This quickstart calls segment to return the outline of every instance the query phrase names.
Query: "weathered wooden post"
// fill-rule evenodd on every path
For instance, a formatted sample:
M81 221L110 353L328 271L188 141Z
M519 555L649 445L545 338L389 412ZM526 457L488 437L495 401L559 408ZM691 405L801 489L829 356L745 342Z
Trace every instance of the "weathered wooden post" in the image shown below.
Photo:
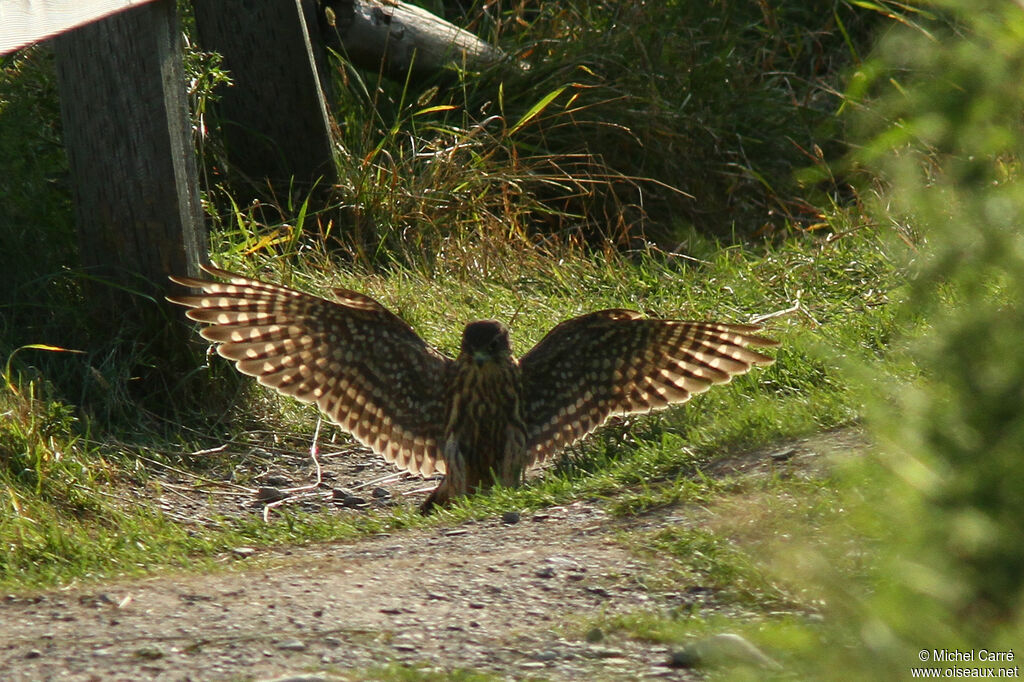
M331 185L336 179L329 123L316 51L322 50L319 37L311 41L309 32L318 30L314 19L315 2L311 0L193 0L197 31L203 49L220 53L233 81L233 87L224 89L216 107L223 134L235 191L241 191L239 176L258 187L269 181L276 194L286 196L289 191L307 192L316 183Z
M158 412L173 409L176 401L168 399L169 387L178 385L184 369L195 365L188 326L181 323L163 299L168 287L167 274L197 272L198 262L207 260L207 240L201 206L182 59L181 35L174 0L156 0L59 35L54 39L64 138L72 180L84 291L92 324L93 350L118 353L130 364L132 381L120 387L147 409Z
M65 145L72 177L81 262L91 276L110 285L92 287L89 293L117 319L162 296L168 274L196 272L198 262L206 260L207 242L201 207L182 61L181 35L174 0L158 0L63 33L54 39Z

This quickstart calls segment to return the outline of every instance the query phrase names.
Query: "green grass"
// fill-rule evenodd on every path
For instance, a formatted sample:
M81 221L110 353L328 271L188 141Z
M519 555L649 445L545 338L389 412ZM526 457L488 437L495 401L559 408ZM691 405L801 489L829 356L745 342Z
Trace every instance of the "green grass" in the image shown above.
M286 512L268 524L224 520L220 527L185 527L137 502L155 491L142 456L188 468L183 454L209 446L209 441L183 438L169 442L150 433L148 442L103 443L38 378L7 387L2 410L17 416L0 425L0 446L6 464L0 478L7 491L0 534L9 549L0 561L0 586L43 585L192 564L211 566L211 559L238 545L274 545L350 537L426 523L449 523L590 497L608 497L622 513L665 502L637 502L636 486L660 486L662 496L678 498L686 493L673 483L724 451L855 421L861 398L842 381L837 352L888 370L877 346L895 320L889 303L879 305L881 281L895 285L899 275L870 229L828 244L809 238L777 248L709 250L716 260L697 265L652 252L609 260L580 254L558 262L537 257L467 286L454 277L433 277L398 267L368 279L317 260L274 259L261 275L318 292L330 286L359 286L404 316L432 343L453 353L464 321L491 316L513 321L515 349L521 354L559 319L600 307L627 306L666 315L746 321L752 313L788 309L799 287L801 311L771 319L767 333L783 342L776 365L695 398L688 406L604 429L529 486L472 498L426 522L413 514L371 513L357 519ZM316 412L249 384L236 397L237 422L222 425L235 432L256 427L311 434ZM228 475L232 463L226 460L207 475Z

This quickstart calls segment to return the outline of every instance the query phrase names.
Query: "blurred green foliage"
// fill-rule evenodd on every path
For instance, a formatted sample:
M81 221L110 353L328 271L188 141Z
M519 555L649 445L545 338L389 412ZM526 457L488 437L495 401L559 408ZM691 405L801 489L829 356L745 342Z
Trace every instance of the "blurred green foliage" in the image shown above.
M921 647L988 646L1024 641L1024 419L1024 233L1024 184L1020 173L1024 150L1024 8L1018 3L983 0L967 2L944 0L928 4L935 20L891 32L852 82L851 97L862 105L861 125L867 142L854 158L880 175L885 186L875 210L880 219L909 223L922 239L916 273L904 308L906 317L926 315L926 331L914 341L913 352L927 379L895 389L871 407L880 441L882 471L868 505L889 542L883 549L886 571L863 619L862 640L871 648L889 653L883 660L905 671Z

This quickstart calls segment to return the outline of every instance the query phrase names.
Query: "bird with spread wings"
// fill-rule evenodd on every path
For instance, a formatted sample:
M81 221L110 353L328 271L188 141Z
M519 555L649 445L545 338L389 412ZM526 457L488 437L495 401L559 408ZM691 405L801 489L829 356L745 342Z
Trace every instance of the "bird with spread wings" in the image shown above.
M560 322L520 359L513 356L507 326L492 319L466 324L455 360L432 348L403 320L370 297L347 289L335 289L333 301L204 265L202 270L227 282L171 277L177 283L204 293L167 298L188 308L187 317L207 325L199 333L240 370L282 393L316 405L330 419L396 467L426 477L440 471L445 477L420 508L425 513L459 495L488 489L496 483L507 486L519 484L526 470L596 429L613 416L657 410L678 403L774 359L754 349L777 346L777 342L756 334L760 327L752 325L654 319L628 309L601 310Z

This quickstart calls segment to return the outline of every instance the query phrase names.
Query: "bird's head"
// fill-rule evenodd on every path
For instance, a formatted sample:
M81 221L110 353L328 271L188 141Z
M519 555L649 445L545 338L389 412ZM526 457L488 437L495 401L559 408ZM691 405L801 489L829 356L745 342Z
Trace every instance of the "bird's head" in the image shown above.
M479 366L489 361L504 360L511 356L510 338L508 328L500 322L495 320L483 320L470 323L464 329L461 345L461 354L470 359Z

